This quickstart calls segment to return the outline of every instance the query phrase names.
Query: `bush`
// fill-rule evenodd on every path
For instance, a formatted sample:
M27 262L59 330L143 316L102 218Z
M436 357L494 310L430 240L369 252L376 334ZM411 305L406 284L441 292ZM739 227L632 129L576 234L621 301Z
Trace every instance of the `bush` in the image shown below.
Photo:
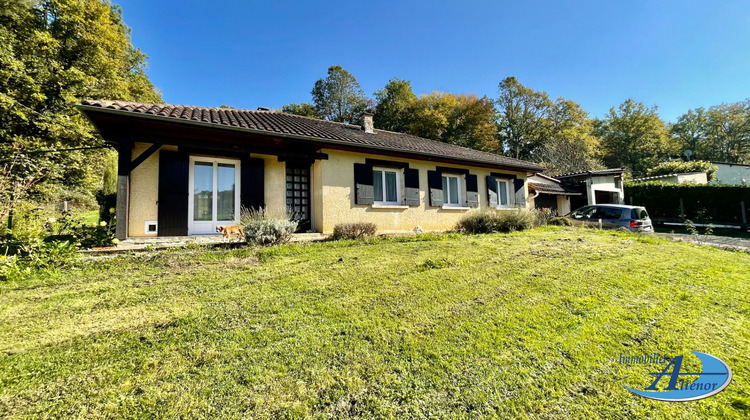
M550 225L559 226L572 226L572 223L570 219L566 217L555 217L548 221L549 226Z
M347 239L358 239L374 235L377 229L375 223L361 222L355 223L347 223L335 225L333 230L332 239L336 240Z
M264 246L283 244L289 242L298 225L297 221L291 220L292 216L285 211L280 211L276 212L267 210L265 207L257 210L242 208L240 222L245 234L246 243Z
M625 199L634 205L645 206L652 219L660 219L664 221L681 221L686 218L699 223L715 222L713 223L742 224L741 201L745 203L746 220L750 220L750 187L733 185L717 185L671 184L660 182L627 182L625 186ZM683 201L684 215L680 215L680 197Z
M543 217L540 217L539 212L535 210L530 211L522 210L508 210L487 209L480 211L471 213L462 218L457 225L457 230L462 232L471 234L501 232L510 232L523 230L539 226Z
M708 180L709 181L713 180L718 167L707 161L691 161L687 162L681 161L669 161L667 162L663 162L648 170L648 175L651 176L665 175L678 173L701 172L706 172Z

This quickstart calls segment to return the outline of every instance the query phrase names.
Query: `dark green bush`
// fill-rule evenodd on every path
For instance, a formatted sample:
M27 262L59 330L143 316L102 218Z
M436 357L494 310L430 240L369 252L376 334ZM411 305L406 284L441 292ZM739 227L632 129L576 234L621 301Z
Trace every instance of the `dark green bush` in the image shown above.
M626 204L645 206L652 219L672 219L676 220L689 219L699 223L706 222L712 222L738 224L742 224L741 202L744 201L747 220L750 220L750 186L719 185L672 184L660 182L646 182L632 183L625 183L625 190ZM680 198L682 198L684 210L684 215L680 215Z
M377 228L374 223L364 222L358 222L356 223L348 223L338 224L334 226L334 230L332 236L332 240L351 239L360 239L369 236L373 236L376 232Z

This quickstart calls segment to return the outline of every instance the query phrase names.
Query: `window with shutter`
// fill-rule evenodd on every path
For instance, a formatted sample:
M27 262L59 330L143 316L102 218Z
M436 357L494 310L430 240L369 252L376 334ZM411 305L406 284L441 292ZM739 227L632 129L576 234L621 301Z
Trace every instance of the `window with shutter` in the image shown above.
M354 168L355 196L355 203L361 205L374 204L374 174L372 165L355 163Z

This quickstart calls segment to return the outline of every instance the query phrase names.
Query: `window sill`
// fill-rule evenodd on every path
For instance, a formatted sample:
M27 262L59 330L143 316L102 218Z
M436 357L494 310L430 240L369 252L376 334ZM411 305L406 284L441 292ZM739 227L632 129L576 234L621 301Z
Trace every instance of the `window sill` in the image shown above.
M443 205L441 208L444 210L452 210L463 211L467 211L472 209L471 207L455 206Z
M400 209L398 210L404 209L408 209L409 207L410 206L400 205L379 204L375 204L371 205L371 208L376 209Z

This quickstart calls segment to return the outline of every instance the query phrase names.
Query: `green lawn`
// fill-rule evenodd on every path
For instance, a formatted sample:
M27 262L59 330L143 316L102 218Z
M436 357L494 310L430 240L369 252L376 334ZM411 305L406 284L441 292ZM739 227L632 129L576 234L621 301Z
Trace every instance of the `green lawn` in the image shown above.
M588 418L749 417L750 408L750 255L638 236L588 230L546 228L522 233L464 237L455 235L285 246L261 250L249 248L226 250L191 249L126 256L88 263L18 284L0 284L0 417L256 417L260 418L317 417L477 418L481 417ZM621 386L647 387L653 367L619 365L619 355L659 354L688 356L690 349L720 357L733 369L734 381L718 395L688 404L660 402L633 395Z

